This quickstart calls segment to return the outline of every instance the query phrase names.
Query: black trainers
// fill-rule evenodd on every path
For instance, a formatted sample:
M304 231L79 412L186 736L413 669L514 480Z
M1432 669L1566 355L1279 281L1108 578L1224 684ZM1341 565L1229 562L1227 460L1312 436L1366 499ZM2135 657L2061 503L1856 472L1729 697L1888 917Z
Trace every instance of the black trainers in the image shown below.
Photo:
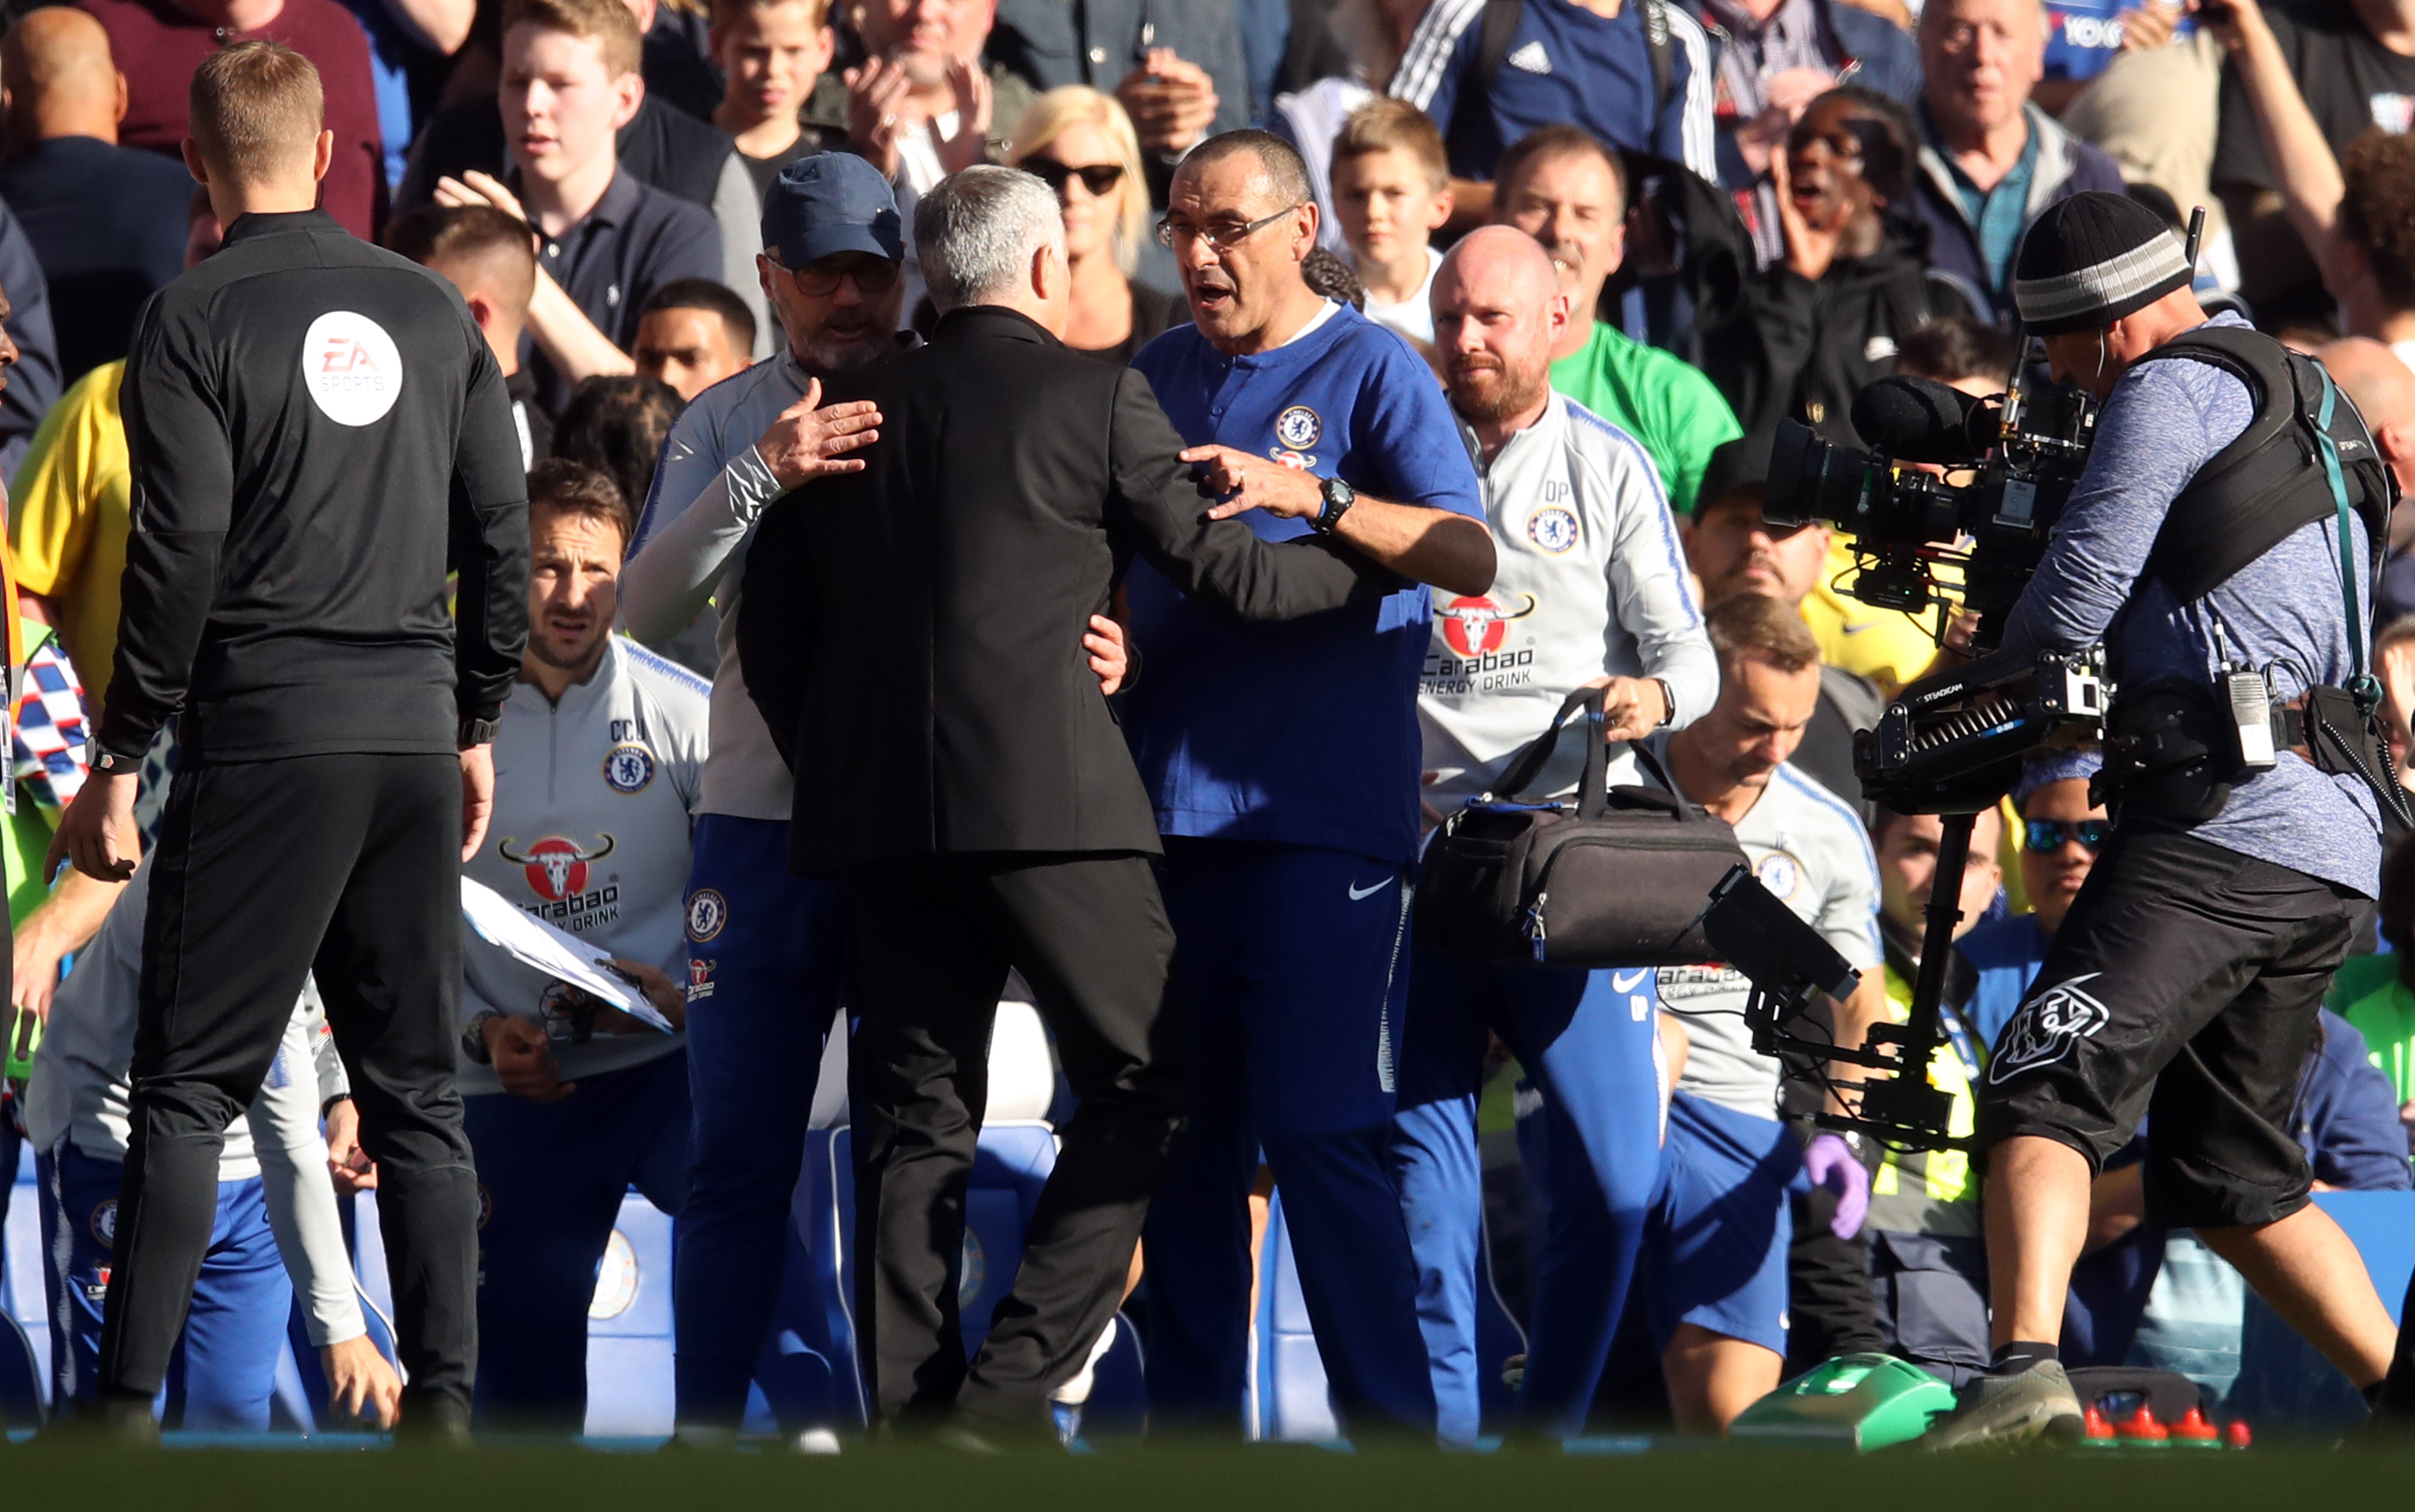
M2018 1446L2043 1441L2076 1443L2085 1431L2082 1407L2061 1363L2047 1361L2012 1375L1981 1375L1961 1389L1956 1410L1937 1423L1918 1443L1927 1449L1944 1450L1988 1446Z

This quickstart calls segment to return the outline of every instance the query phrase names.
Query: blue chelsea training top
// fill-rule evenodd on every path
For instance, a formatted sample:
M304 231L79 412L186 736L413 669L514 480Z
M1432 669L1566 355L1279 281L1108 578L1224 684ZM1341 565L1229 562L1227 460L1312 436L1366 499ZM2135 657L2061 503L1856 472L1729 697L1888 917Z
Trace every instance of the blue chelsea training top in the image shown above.
M1416 850L1422 749L1415 696L1430 636L1431 603L1424 585L1289 623L1244 624L1190 599L1141 561L1128 577L1134 642L1146 659L1144 674L1126 700L1123 724L1163 834L1314 845L1404 864ZM1343 306L1319 325L1273 352L1232 358L1217 351L1188 322L1158 337L1134 360L1188 444L1220 443L1343 480L1365 496L1484 518L1477 478L1440 384L1400 337ZM1238 517L1265 540L1287 540L1311 532L1307 523L1252 511Z

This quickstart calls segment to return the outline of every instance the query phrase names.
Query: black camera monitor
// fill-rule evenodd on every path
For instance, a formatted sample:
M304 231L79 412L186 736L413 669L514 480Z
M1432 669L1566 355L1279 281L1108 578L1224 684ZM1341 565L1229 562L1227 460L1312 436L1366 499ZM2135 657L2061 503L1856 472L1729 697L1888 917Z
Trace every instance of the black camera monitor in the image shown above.
M1859 981L1859 972L1814 928L1801 920L1762 884L1748 868L1739 864L1723 876L1710 892L1711 906L1703 917L1703 933L1719 959L1735 968L1782 1007L1779 1017L1808 1005L1814 995L1823 992L1840 1000L1850 996Z

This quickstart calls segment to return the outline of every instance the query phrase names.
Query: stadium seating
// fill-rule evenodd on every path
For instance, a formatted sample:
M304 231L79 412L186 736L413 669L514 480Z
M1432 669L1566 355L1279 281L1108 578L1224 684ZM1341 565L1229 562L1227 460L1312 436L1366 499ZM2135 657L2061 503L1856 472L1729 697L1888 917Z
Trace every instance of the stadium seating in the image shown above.
M8 1174L13 1181L4 1231L0 1231L0 1311L5 1311L24 1341L35 1367L35 1388L38 1401L47 1407L49 1385L50 1333L44 1290L38 1193L31 1144L21 1144L19 1168ZM34 1421L39 1414L21 1417L17 1405L0 1397L12 1421Z

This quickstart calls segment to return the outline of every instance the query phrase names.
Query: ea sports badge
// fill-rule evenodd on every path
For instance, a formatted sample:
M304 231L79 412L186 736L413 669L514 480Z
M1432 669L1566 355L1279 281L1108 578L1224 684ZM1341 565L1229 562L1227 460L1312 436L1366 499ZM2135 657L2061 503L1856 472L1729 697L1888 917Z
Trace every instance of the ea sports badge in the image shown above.
M1318 442L1322 433L1321 420L1315 411L1304 405L1294 405L1281 412L1275 422L1275 436L1283 448L1302 453Z
M350 427L367 427L385 417L398 397L405 375L398 347L385 330L368 317L350 310L335 310L320 315L306 331L301 360L304 382L315 406L329 418Z

